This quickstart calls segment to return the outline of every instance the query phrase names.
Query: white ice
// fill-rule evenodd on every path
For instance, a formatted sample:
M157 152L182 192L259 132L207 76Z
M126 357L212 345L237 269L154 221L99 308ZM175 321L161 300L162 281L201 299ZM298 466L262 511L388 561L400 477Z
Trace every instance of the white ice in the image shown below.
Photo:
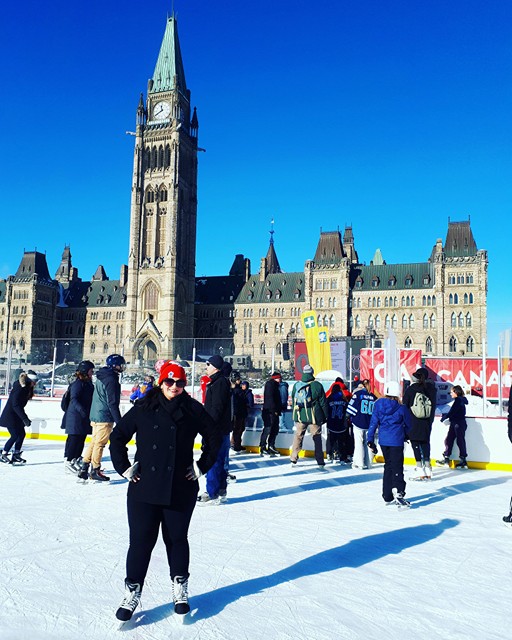
M413 507L404 513L384 504L381 497L382 464L361 473L341 465L319 471L313 459L302 460L293 469L286 458L264 459L250 453L232 458L231 469L239 481L228 486L229 503L218 506L197 506L190 529L191 559L189 589L192 614L188 625L179 625L170 603L170 585L163 543L159 542L153 554L141 605L132 621L119 630L114 613L123 596L124 565L128 538L125 509L126 482L115 474L106 454L105 465L111 483L81 485L63 469L63 442L28 440L25 444L26 467L0 466L1 507L0 512L0 639L5 640L156 640L174 638L210 640L296 640L464 638L492 639L510 637L511 560L512 530L503 525L512 490L509 473L492 471L435 469L432 483L408 482L407 493Z

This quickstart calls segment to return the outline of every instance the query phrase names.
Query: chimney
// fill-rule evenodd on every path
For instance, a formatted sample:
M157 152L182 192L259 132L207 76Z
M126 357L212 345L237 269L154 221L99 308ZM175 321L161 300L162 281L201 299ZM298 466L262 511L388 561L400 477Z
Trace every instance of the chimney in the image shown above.
M128 267L127 265L123 265L121 266L120 275L120 287L125 287L127 283L128 277Z

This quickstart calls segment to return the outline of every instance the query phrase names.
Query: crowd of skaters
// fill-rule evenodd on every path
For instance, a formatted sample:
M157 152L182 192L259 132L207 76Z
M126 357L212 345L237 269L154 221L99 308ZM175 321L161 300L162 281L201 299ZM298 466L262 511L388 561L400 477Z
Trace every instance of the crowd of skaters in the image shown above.
M65 467L83 481L109 482L101 468L103 450L109 440L112 463L116 471L129 481L127 511L130 535L126 563L125 596L115 615L123 622L130 619L139 603L152 552L160 531L166 547L175 612L183 617L191 610L188 601L189 558L188 527L196 504L220 505L226 502L228 481L236 479L229 472L229 453L244 453L243 434L254 405L254 397L248 381L241 378L220 355L212 355L206 363L206 375L201 378L202 402L195 401L185 390L187 379L185 370L175 361L159 362L158 385L152 375L145 379L143 392L132 395L133 407L121 418L119 407L121 392L119 377L126 365L123 356L112 354L97 372L93 383L94 364L82 360L62 402L64 413L62 428L66 431ZM294 424L294 436L289 455L292 466L297 464L305 433L309 431L313 439L315 460L320 469L325 469L325 461L351 464L353 469L362 470L370 468L377 449L375 442L377 434L384 461L382 496L385 503L408 507L404 474L404 443L410 440L416 460L413 479L431 479L430 436L436 406L435 387L428 379L428 372L424 367L415 372L414 381L402 396L400 385L396 380L386 383L384 396L379 398L373 393L369 379L357 380L352 393L338 377L326 392L315 376L311 366L307 364L291 391L279 372L272 372L263 389L262 428L259 451L261 457L282 455L275 443L286 412L291 411ZM0 418L0 424L9 430L10 436L0 454L1 463L24 464L21 449L29 421L24 407L33 396L37 373L28 370L16 381ZM467 468L465 407L467 403L461 388L455 385L452 390L453 405L442 419L450 422L440 466L449 463L453 445L456 440L460 453L459 469ZM194 441L199 434L203 440L199 460L194 460ZM508 434L512 443L512 390L509 401ZM127 444L133 439L137 442L133 461L129 460ZM325 423L327 429L326 458L322 447L322 427ZM206 491L199 495L199 478L205 475ZM512 525L512 499L509 514L502 519ZM85 450L86 435L92 436Z

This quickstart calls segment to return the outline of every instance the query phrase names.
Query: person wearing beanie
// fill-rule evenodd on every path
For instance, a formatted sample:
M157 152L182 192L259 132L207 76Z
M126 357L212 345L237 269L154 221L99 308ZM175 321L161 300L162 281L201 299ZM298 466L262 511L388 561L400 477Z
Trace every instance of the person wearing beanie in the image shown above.
M129 545L126 561L125 596L116 614L119 620L128 621L139 603L152 552L161 529L169 565L175 613L181 616L186 615L190 609L188 602L189 557L188 529L197 500L199 488L198 478L209 470L216 460L219 444L219 433L213 421L202 405L185 391L187 380L183 366L168 360L160 369L159 386L153 388L130 409L113 429L110 440L110 453L115 470L123 477L129 480L127 498L127 510L129 529ZM198 434L202 436L203 444L200 458L194 462L194 442ZM127 445L132 439L136 439L136 448L133 462L129 461Z
M307 364L303 369L303 373L300 381L296 382L292 390L292 403L293 419L295 423L295 432L290 457L292 465L297 464L298 457L301 450L305 433L309 429L313 439L316 463L323 469L325 465L322 444L322 424L327 421L328 413L328 407L324 389L321 383L315 380L313 368Z
M264 385L262 414L263 426L260 439L260 456L271 456L280 455L280 453L276 448L276 439L279 432L279 417L281 414L281 397L279 387L281 380L281 373L274 371Z
M94 387L92 380L94 365L91 361L85 360L80 362L75 373L75 379L69 386L65 395L68 395L68 405L65 410L61 426L67 435L64 454L65 458L65 470L76 475L80 471L82 460L82 455L86 438L92 431L89 415L93 397Z
M206 364L206 375L210 378L210 382L206 385L206 393L204 407L216 426L220 439L220 445L215 462L206 475L206 492L197 498L200 503L217 505L227 501L227 486L228 472L226 461L229 455L230 441L230 435L232 427L231 391L229 382L224 373L227 369L223 358L218 355L211 355Z
M5 444L0 455L0 462L16 465L26 464L26 460L21 457L21 450L26 434L25 427L30 426L31 421L25 412L25 407L34 394L34 390L38 377L34 371L30 370L20 374L18 380L14 382L12 389L4 409L0 417L0 425L6 427L9 432L10 437ZM14 444L13 453L11 459L7 456Z

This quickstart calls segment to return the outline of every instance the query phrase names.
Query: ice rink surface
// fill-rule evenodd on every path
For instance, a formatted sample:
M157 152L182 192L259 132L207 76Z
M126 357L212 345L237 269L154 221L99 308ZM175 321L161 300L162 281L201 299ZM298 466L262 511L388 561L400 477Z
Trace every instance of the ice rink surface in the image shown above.
M413 506L405 512L384 504L381 497L382 464L369 470L357 471L343 465L331 465L321 472L312 458L302 460L292 469L287 457L264 459L252 453L231 458L231 472L237 475L237 482L228 486L228 504L197 506L190 527L191 559L189 589L192 614L187 625L178 624L170 599L171 590L164 547L160 540L155 549L143 592L142 606L121 630L114 615L123 595L124 566L128 537L125 507L126 482L114 472L106 451L104 466L112 482L80 484L63 469L63 442L26 440L23 457L27 459L26 467L0 466L1 508L0 525L0 640L166 640L170 638L206 640L281 640L390 639L422 640L426 638L477 639L509 638L512 530L502 523L512 492L511 473L435 468L432 482L408 482L407 495Z

